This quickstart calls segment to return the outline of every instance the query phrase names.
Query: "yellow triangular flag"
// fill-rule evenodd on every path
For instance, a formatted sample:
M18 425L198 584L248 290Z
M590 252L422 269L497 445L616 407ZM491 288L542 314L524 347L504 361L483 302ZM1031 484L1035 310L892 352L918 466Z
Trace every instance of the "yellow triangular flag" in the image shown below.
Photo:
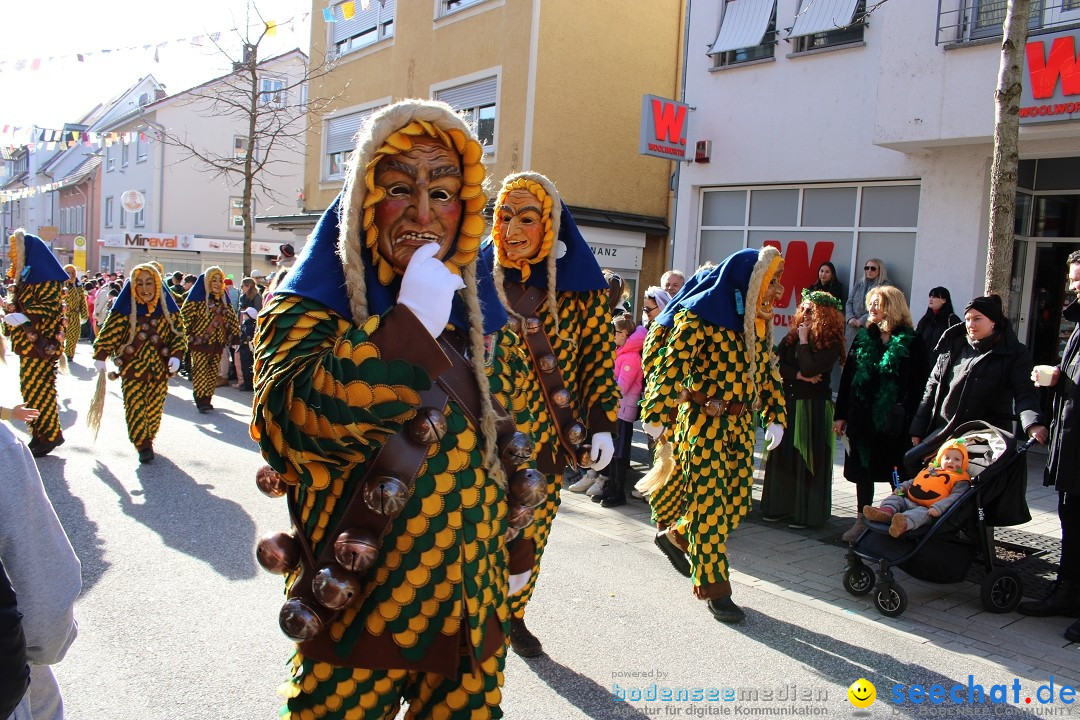
M268 21L265 23L266 29L266 36L275 36L277 32L277 23L274 21Z
M344 3L341 6L343 18L347 20L352 18L355 13L355 3L351 0Z

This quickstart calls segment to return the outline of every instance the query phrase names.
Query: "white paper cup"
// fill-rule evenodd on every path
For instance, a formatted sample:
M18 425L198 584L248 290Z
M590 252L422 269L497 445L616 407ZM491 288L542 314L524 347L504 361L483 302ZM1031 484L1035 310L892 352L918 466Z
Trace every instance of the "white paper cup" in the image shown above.
M1044 365L1035 367L1036 373L1035 385L1039 387L1049 387L1053 381L1054 367Z

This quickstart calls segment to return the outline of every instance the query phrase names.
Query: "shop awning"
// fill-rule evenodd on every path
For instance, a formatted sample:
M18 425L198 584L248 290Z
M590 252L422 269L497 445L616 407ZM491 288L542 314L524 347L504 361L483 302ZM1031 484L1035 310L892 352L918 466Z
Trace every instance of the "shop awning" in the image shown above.
M724 13L719 31L708 53L712 55L744 48L754 47L761 44L774 11L776 0L728 0L724 5Z
M801 0L799 13L796 17L795 22L789 33L789 37L800 37L834 30L849 25L852 21L858 0Z

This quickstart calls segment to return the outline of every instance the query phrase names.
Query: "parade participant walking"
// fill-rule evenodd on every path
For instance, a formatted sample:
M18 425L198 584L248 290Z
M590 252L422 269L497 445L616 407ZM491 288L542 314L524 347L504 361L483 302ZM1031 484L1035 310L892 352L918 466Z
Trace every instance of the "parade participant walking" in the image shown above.
M831 494L835 440L833 429L833 406L830 379L834 366L844 360L844 323L841 301L829 292L804 290L801 303L788 332L778 349L779 371L783 380L786 410L789 418L789 429L779 447L769 453L766 463L761 501L762 518L766 521L778 521L790 515L790 528L817 527L827 522L831 514Z
M63 354L64 334L62 326L63 311L62 286L69 276L41 239L20 229L10 237L8 279L15 285L4 304L5 313L0 331L10 339L12 349L20 358L20 387L24 404L39 410L39 417L28 423L32 436L29 447L34 457L43 457L64 442L58 414L56 383L57 365Z
M753 451L756 421L765 423L768 449L772 450L782 441L785 410L781 380L771 360L772 305L782 293L783 259L774 247L738 251L678 295L664 310L673 314L673 324L667 336L651 336L645 347L646 382L641 419L646 433L659 438L668 430L674 460L667 474L654 474L652 487L639 483L638 488L648 493L651 505L657 490L672 482L685 489L678 520L658 533L655 541L679 572L691 578L695 597L704 600L717 621L740 622L745 613L732 602L725 542L750 509L753 480Z
M226 289L224 272L216 266L207 269L197 280L189 292L181 309L184 329L187 334L187 339L194 399L197 409L203 413L212 411L212 400L215 390L219 385L219 368L224 348L232 343L240 334L238 318Z
M63 268L67 274L67 278L64 282L63 293L65 308L65 343L64 352L69 362L73 360L78 341L81 334L81 325L89 320L89 313L85 291L77 278L77 269L74 265L68 264Z
M599 473L610 461L614 452L613 440L619 396L613 369L615 348L608 303L608 282L551 180L537 173L523 172L506 177L496 198L492 241L483 247L483 262L493 269L496 285L510 313L523 324L521 335L529 355L533 386L540 389L533 412L534 425L530 433L537 448L537 468L548 477L548 500L537 512L536 521L513 543L511 565L512 587L524 583L511 597L510 645L520 656L529 657L542 653L542 643L525 625L524 612L535 588L543 553L560 500L562 476L567 464L578 465L585 442L592 448L587 462Z
M408 718L498 718L500 711L507 615L507 531L525 517L517 473L508 479L503 464L514 466L532 451L516 444L504 453L496 438L498 410L489 394L487 360L497 364L499 342L485 339L505 326L506 316L491 284L477 273L476 258L484 228L483 151L473 132L449 105L437 101L405 100L378 111L360 134L343 192L325 212L293 269L263 310L255 341L255 394L251 432L277 475L267 491L286 494L295 530L260 543L258 555L264 566L286 574L289 598L279 617L284 631L297 641L285 718L393 718L404 700ZM543 481L535 472L529 504L543 501Z
M112 356L119 371L121 381L129 439L139 451L139 462L146 463L154 459L153 442L159 429L167 393L169 376L178 372L185 345L185 337L178 322L179 310L172 296L164 286L154 267L145 263L135 267L114 304L94 344L95 367L102 373L106 368L106 358Z

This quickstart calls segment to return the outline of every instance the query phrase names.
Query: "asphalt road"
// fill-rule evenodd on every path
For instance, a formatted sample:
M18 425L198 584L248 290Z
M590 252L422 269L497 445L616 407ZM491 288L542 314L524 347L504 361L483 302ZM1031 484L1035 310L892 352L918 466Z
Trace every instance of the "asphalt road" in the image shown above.
M66 444L38 463L44 484L83 564L84 591L75 609L81 633L57 671L70 718L85 720L225 718L274 718L282 703L274 691L285 678L291 645L276 627L283 584L254 563L252 548L258 536L287 527L285 504L260 495L253 481L261 460L247 432L249 394L223 388L210 415L196 413L186 381L173 380L154 462L141 467L125 433L118 383L110 383L101 434L95 442L84 425L94 380L88 345L81 344L71 374L59 380ZM1020 706L891 703L893 685L967 686L969 674L989 692L991 685L1012 683L1015 671L916 635L754 579L754 556L743 556L734 581L737 600L749 613L745 623L731 627L716 622L649 542L597 532L596 515L568 501L556 523L527 623L545 644L546 655L526 662L511 653L506 664L503 708L507 718L611 718L744 716L1009 717L1070 716L1073 705L1023 703L1047 678L1021 678ZM847 686L864 677L876 686L879 700L867 710L856 710L847 699ZM0 405L17 403L17 360L0 369ZM630 699L643 692L641 701L616 701L618 691Z

